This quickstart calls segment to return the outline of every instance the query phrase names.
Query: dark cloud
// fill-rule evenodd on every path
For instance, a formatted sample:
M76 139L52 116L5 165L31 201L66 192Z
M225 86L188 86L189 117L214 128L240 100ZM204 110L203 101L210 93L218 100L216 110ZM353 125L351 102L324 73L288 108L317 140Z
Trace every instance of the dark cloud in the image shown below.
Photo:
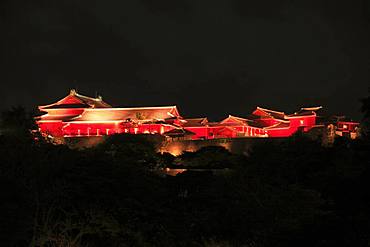
M206 0L202 1L188 0L171 1L167 0L109 1L36 1L32 2L17 0L3 3L0 22L4 39L0 40L4 72L1 78L3 89L0 93L6 107L17 104L23 104L32 107L52 101L64 95L70 87L77 87L82 92L89 94L101 93L113 104L126 105L144 105L177 104L186 115L209 115L213 118L219 118L229 113L245 114L255 106L260 105L290 111L301 105L322 104L331 111L359 117L359 98L366 95L370 77L369 72L369 4L365 1L276 1Z

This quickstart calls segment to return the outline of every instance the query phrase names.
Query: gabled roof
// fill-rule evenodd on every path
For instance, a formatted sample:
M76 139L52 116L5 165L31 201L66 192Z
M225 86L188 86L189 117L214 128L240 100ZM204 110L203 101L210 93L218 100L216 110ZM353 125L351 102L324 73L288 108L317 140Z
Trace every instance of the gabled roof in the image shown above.
M208 119L205 117L201 118L194 118L182 119L181 124L182 127L197 127L204 126L208 123Z
M264 108L258 107L256 109L252 114L255 115L262 117L260 118L266 117L270 117L280 120L288 119L292 117L305 116L316 115L315 111L319 110L323 107L320 106L316 106L318 107L304 107L299 110L299 111L292 114L287 115L283 112L276 111Z
M255 111L251 114L255 115L269 117L273 117L279 119L284 119L285 117L285 113L283 112L276 111L264 108L258 107L257 107Z
M54 109L71 108L110 108L111 106L102 100L102 98L100 95L98 98L94 98L82 95L77 93L75 89L70 90L70 94L55 103L47 105L42 106L38 106L40 110Z
M248 125L248 121L249 122L253 121L248 119L235 116L229 115L229 116L220 122L220 124L233 123L243 124Z
M127 120L140 121L144 121L163 120L174 117L180 117L176 106L162 106L160 107L146 107L124 108L101 108L85 109L81 115L70 120L73 121L123 121Z
M316 115L316 111L320 110L323 107L319 106L317 107L306 107L302 108L297 112L296 112L293 114L287 115L287 118L301 116L305 116Z
M271 126L264 127L263 129L278 129L285 128L283 129L287 128L290 128L290 124L288 123L280 122Z
M250 126L257 127L266 127L266 122L272 121L277 122L289 123L289 119L286 119L286 115L284 118L276 118L270 115L264 116L249 114L246 118L250 121L249 124Z

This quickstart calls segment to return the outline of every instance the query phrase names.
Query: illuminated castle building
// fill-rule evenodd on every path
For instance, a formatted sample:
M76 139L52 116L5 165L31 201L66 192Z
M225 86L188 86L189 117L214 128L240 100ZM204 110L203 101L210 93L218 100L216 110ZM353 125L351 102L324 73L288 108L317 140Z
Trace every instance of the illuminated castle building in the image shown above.
M40 111L46 114L36 117L36 122L42 134L52 137L62 137L99 136L127 133L134 134L159 134L164 136L169 140L202 140L222 138L257 137L261 138L274 137L289 137L298 131L307 132L316 126L317 117L316 112L322 107L316 107L302 108L294 114L287 114L280 112L258 107L250 115L243 117L239 117L230 115L220 122L209 122L207 118L183 118L180 114L176 106L143 107L115 108L103 101L102 97L94 98L81 95L74 90L70 90L70 94L55 103L38 107Z
M359 137L361 132L360 127L360 123L358 122L352 121L352 119L350 119L344 116L333 116L330 121L330 122L327 126L327 128L329 132L332 136L331 137L332 139L336 137L337 136L346 137L351 139L355 139Z

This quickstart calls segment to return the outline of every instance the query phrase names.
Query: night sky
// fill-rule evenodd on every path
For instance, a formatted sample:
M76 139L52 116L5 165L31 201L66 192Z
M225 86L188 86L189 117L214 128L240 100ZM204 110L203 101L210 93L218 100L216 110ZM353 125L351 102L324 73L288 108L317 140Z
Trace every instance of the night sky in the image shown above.
M94 96L99 93L109 103L115 106L134 106L177 105L183 116L208 116L215 121L232 113L241 116L249 113L256 105L291 112L302 106L321 105L330 113L344 114L357 119L361 117L359 99L367 95L370 82L370 10L368 0L309 0L293 1L261 0L257 1L237 0L99 0L95 1L87 0L46 1L4 0L0 2L0 26L1 30L0 49L1 69L0 74L2 110L20 104L34 110L37 105L51 103L65 96L71 88L77 88L80 93Z

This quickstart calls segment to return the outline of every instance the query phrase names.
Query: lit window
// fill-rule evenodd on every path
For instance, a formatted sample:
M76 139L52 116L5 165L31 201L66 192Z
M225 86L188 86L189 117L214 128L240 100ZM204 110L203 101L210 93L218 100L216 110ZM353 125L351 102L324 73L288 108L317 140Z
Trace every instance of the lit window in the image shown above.
M345 123L343 126L344 129L347 129L348 127Z
M303 125L304 124L304 120L300 120L300 124Z

